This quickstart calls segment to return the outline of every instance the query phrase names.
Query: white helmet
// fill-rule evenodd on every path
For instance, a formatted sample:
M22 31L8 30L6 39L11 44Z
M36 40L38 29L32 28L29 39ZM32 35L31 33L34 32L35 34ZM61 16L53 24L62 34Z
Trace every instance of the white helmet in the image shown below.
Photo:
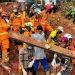
M41 14L41 10L37 8L34 10L37 14Z
M28 22L26 26L29 26L31 29L33 26L34 25L30 22Z
M68 40L72 38L73 38L71 34L68 33L63 36L68 38Z
M58 26L58 28L57 29L63 32L64 32L63 27L62 26Z

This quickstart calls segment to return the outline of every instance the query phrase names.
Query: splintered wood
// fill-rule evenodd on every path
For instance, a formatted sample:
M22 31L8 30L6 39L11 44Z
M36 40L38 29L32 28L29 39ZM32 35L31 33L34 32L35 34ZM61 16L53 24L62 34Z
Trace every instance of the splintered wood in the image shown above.
M28 44L38 47L42 48L46 50L49 50L60 54L73 58L75 58L75 52L69 50L58 46L49 44L50 48L48 48L46 47L47 43L45 42L43 42L39 40L35 40L34 38L28 37L25 36L11 31L9 33L9 37L14 39L19 40Z

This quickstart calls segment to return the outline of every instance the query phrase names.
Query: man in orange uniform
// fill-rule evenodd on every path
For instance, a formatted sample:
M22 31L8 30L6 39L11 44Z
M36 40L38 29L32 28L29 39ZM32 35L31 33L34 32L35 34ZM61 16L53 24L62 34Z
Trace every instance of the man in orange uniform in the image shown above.
M2 62L3 64L6 60L8 56L6 55L8 55L7 53L8 47L9 49L9 44L8 35L8 31L7 30L9 26L4 19L3 20L0 12L0 44L2 51Z
M75 52L75 41L73 41L69 47L69 49ZM72 73L72 75L74 75L75 73L75 59L72 59L73 68Z
M49 12L46 10L42 10L42 12L41 13L44 19L48 20Z
M24 21L24 17L22 13L21 13L16 9L14 9L12 14L10 16L10 22L13 29L13 31L18 33L18 31L21 35L22 33L22 27L26 27L23 25L25 24ZM15 40L14 39L15 45L19 46L18 47L18 51L21 47L22 49L22 42Z
M14 9L13 12L15 12L11 14L10 17L10 22L12 26L14 31L17 32L19 31L20 27L24 26L24 16L20 13L16 10L18 9Z
M35 16L34 21L35 19L34 24L34 25L36 28L39 24L40 25L42 26L44 31L47 30L50 32L54 31L53 30L53 29L48 22L48 21L41 16L41 12L40 14L36 13Z
M41 16L40 22L41 26L42 24L43 30L48 30L50 32L54 31L53 30L53 29L50 25L47 20L46 20L42 17Z

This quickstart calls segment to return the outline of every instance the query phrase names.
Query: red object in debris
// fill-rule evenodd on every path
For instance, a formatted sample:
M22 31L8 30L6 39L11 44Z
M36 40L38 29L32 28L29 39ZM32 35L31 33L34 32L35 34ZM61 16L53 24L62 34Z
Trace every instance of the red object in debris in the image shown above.
M47 3L45 6L46 9L49 10L53 8L53 5L51 3Z
M2 12L2 16L7 16L9 14L6 12Z

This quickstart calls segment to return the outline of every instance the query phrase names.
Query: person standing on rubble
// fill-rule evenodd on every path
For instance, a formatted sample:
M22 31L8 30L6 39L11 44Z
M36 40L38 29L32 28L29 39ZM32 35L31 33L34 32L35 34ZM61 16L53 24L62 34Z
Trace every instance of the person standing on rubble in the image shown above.
M39 61L41 63L43 67L46 72L46 75L49 75L49 67L46 56L44 52L44 49L38 48L39 47L34 47L34 52L35 62L34 60L33 66L35 70L35 73L38 69ZM44 33L43 30L42 26L39 25L39 27L38 25L35 33L31 35L31 38L34 38L40 41L45 41Z
M3 64L8 61L6 61L8 57L8 52L7 52L9 48L9 44L8 35L8 31L9 25L5 19L2 18L7 16L5 15L8 13L4 12L0 12L0 44L2 51L2 64Z

